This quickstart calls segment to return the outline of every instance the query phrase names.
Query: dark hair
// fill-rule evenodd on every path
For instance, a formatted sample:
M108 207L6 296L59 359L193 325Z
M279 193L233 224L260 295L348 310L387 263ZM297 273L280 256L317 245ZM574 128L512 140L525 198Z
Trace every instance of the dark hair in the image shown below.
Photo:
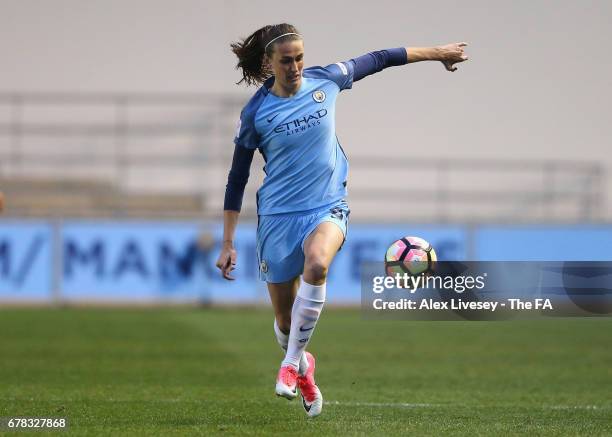
M263 63L264 53L271 57L276 43L294 40L301 39L301 35L287 35L275 41L265 49L266 45L275 38L286 33L294 33L299 34L298 30L291 24L284 23L275 25L269 25L262 27L240 42L231 43L231 50L238 58L237 69L242 69L243 78L236 84L244 82L248 85L256 85L264 82L267 78L271 76L271 72Z

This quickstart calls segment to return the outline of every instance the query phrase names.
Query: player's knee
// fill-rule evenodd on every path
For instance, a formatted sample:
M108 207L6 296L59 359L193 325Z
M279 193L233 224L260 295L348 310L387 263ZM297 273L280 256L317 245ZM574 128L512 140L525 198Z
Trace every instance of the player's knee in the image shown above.
M325 281L328 273L328 265L320 260L316 259L307 261L304 271L304 275L316 284L320 283Z

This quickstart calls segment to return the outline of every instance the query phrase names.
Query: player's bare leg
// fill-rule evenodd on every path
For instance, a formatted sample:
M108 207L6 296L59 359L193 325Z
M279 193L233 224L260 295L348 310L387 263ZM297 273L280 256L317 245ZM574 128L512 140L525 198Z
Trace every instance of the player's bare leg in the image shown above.
M300 277L298 276L286 282L278 283L269 283L267 284L270 297L273 307L275 315L275 323L282 333L288 335L291 327L291 311L300 283Z
M304 249L305 261L303 277L305 282L313 285L318 286L325 284L329 267L342 244L344 240L344 236L338 225L327 221L321 223L308 237L304 244Z

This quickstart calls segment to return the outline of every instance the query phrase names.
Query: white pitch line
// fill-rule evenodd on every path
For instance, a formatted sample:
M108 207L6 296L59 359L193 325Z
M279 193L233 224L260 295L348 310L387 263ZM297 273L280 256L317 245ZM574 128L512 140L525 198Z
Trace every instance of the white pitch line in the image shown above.
M362 407L380 407L403 408L424 408L447 407L454 407L457 405L449 404L416 403L404 403L400 402L396 403L386 402L354 402L332 401L324 401L325 405L349 406ZM540 405L541 408L557 410L605 410L612 409L612 406L582 405Z
M560 405L556 405L558 406L544 406L547 408L559 410L583 409L588 410L608 409L612 409L612 406L606 406L588 405L566 406Z
M457 407L457 404L412 403L407 403L399 402L395 403L389 402L362 402L324 401L324 405L363 407L394 408L450 408ZM612 410L612 405L540 405L539 408L557 410ZM169 399L159 398L151 401L161 403L177 403L181 402L202 403L206 403L206 401L199 399L189 399L173 398ZM0 401L7 401L11 402L22 401L38 401L41 399L8 397L9 398L0 398ZM141 402L140 400L107 398L106 401L123 402ZM75 402L78 400L70 399L46 399L52 402ZM477 408L481 406L470 406L470 408ZM515 405L507 405L511 407Z
M389 403L367 402L351 402L329 401L324 401L325 405L353 406L385 407L408 408L425 408L438 407L443 405L441 404L419 403Z

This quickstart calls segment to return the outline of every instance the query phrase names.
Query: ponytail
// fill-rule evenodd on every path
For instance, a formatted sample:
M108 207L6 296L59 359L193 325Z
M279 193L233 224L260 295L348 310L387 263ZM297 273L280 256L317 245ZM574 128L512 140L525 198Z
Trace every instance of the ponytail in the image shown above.
M264 55L272 56L275 44L287 41L301 39L298 30L292 25L285 23L276 25L269 25L262 27L240 42L231 43L231 50L238 58L237 69L242 69L242 78L237 84L244 82L248 85L257 85L262 83L273 74L264 64Z

